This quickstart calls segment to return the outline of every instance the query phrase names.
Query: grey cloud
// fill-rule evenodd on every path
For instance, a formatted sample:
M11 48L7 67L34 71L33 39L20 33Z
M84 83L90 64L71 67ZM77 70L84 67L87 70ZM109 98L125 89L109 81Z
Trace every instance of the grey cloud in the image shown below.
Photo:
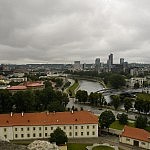
M150 18L150 0L125 0L92 0L50 0L0 0L0 7L0 59L2 63L15 63L45 62L54 63L63 63L72 62L77 59L81 59L82 61L93 62L96 57L101 57L106 63L107 56L110 52L114 53L116 62L118 62L119 57L125 57L130 62L140 62L150 63L148 54L150 47Z

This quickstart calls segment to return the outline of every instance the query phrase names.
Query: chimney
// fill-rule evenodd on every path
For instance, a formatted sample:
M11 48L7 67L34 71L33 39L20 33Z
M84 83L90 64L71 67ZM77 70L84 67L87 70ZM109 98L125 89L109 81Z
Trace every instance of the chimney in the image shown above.
M54 114L57 112L53 111L53 115Z
M11 112L10 116L12 117L13 116L13 112Z
M71 113L73 114L74 112L72 109Z
M46 114L49 115L49 111L46 111Z
M24 112L22 112L21 114L22 118L24 116Z

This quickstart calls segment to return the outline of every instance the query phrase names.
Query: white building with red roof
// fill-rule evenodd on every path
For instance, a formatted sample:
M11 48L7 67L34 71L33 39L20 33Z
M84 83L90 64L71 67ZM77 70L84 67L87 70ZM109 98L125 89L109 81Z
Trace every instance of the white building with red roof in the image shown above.
M51 133L58 127L59 127L67 134L68 138L85 138L98 137L98 117L91 113L92 112L82 111L76 111L74 112L55 112L51 113L47 112L35 113L18 113L12 114L14 113L8 114L0 114L0 136L3 137L7 138L9 140L17 140L34 139L38 139L49 138Z
M8 90L13 93L17 92L18 91L24 91L29 89L32 90L43 90L45 87L44 83L42 82L44 81L39 81L35 82L26 82L22 85L13 86L7 87L7 91Z
M150 132L147 131L143 129L135 128L127 126L125 126L121 135L120 136L120 142L123 143L136 146L141 148L150 149Z

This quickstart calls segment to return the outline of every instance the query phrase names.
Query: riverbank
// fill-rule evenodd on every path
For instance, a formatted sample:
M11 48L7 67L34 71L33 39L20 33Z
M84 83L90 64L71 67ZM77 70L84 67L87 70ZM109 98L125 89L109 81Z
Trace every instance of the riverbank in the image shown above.
M74 80L73 86L72 84L67 90L67 92L70 96L70 97L74 98L75 96L75 94L78 88L80 87L79 82L75 82Z

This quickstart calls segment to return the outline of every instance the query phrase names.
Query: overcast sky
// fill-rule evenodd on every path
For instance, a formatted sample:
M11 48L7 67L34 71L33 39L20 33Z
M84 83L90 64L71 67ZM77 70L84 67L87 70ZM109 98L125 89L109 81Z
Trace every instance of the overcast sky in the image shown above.
M115 63L119 63L119 58L124 57L126 61L130 62L150 63L150 0L0 0L0 63L15 63L19 64L28 63L72 63L76 60L81 60L81 62L94 63L95 58L100 57L102 62L106 62L110 53L114 53L114 59Z

